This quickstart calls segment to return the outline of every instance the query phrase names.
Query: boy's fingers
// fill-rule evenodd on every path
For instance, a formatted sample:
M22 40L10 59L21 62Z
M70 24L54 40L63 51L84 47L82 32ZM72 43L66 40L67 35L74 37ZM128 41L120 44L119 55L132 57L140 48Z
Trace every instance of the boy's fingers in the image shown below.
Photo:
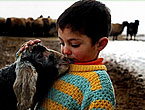
M25 46L27 48L29 48L27 47L41 42L41 40L39 39L34 39L36 40L31 41L33 40L28 41Z
M24 46L20 48L20 53L21 53L25 50L29 48L28 44L25 44Z
M23 44L21 48L20 47L20 52L21 54L24 50L29 48L29 46L42 42L41 41L40 39L34 39L36 40L31 40Z
M34 43L35 42L31 40L27 42L23 45L25 46L29 45L33 45Z
M24 50L24 47L20 48L20 52L21 54Z
M25 45L24 49L28 49L30 47L27 45Z
M36 39L33 41L35 45L35 43L40 43L42 41L40 39Z
M21 53L26 49L28 48L28 45L31 45L30 42L27 42L23 44L20 49L20 53Z

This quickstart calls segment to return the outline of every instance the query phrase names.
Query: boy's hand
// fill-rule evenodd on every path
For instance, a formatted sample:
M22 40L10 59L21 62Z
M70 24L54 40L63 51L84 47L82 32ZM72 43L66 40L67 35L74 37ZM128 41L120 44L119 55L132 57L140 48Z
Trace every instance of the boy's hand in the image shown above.
M34 39L36 40L31 40L23 44L19 50L16 54L16 60L17 60L20 54L21 53L25 50L29 48L29 46L31 46L35 44L40 43L42 41L39 39Z
M36 40L31 40L27 42L22 45L19 51L20 51L21 54L24 50L29 48L29 46L42 42L41 41L40 39L34 39Z

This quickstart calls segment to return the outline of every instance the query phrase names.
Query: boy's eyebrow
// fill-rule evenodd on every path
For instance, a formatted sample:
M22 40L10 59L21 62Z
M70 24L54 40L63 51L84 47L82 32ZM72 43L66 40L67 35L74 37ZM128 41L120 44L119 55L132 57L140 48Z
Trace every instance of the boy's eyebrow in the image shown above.
M77 39L73 38L75 39L69 39L69 41L81 41L81 39Z
M79 41L80 40L81 42L81 39L73 38L68 40L69 41L78 40ZM60 37L57 37L61 40L64 40Z

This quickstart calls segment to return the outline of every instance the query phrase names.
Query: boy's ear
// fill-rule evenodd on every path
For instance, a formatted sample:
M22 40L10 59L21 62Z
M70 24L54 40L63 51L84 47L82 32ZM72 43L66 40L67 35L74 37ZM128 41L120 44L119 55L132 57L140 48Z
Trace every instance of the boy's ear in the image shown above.
M101 37L103 38L99 39L98 43L97 41L98 45L98 50L100 51L104 49L108 43L108 38L106 37Z

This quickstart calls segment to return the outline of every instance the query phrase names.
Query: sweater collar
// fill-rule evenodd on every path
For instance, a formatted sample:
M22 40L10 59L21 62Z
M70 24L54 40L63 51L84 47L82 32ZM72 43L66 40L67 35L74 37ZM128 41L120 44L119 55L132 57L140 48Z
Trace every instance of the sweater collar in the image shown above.
M100 70L104 70L107 71L107 69L105 65L82 65L70 64L69 72L88 72Z
M103 65L103 58L99 58L95 61L83 63L80 63L70 64L70 67L69 72L86 72L89 71L87 72L92 71L99 70L103 70L107 71L107 69L105 65Z
M98 58L97 60L89 62L81 63L75 63L73 64L82 65L103 65L103 58Z

